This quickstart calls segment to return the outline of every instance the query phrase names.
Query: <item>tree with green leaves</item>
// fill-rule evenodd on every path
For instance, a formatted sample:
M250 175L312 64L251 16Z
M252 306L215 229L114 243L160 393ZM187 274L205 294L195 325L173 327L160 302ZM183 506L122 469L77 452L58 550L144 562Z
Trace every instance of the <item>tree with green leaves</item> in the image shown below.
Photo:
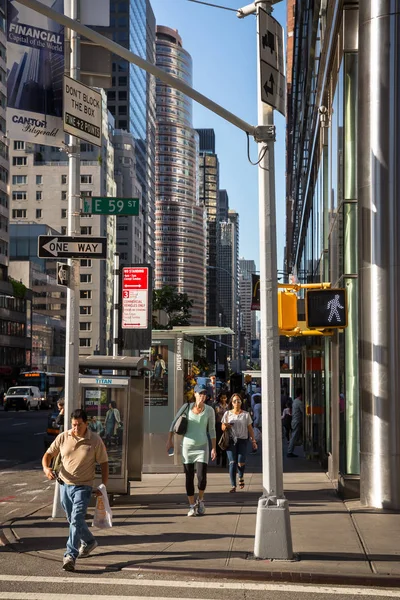
M153 329L171 329L176 326L185 326L190 325L191 314L190 310L193 305L193 300L190 299L186 293L180 293L175 286L166 285L159 289L153 291L153 311L163 310L167 315L168 319L167 325L162 325L158 323L156 318L153 315Z

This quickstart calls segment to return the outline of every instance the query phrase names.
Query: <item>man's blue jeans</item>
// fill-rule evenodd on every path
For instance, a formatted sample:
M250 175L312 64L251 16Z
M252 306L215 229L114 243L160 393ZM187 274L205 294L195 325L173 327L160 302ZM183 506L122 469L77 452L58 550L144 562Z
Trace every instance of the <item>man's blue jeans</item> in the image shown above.
M69 536L64 556L68 555L76 559L78 555L81 542L88 545L94 541L94 537L90 531L86 523L85 518L92 492L92 486L77 486L64 484L60 486L61 494L61 504L66 513L67 519L70 525Z

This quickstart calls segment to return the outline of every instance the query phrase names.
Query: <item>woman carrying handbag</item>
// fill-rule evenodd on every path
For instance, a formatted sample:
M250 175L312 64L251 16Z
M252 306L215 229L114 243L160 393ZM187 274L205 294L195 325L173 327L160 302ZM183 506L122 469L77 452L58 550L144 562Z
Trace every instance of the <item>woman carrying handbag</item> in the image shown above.
M239 394L235 394L231 397L230 404L230 409L224 415L222 419L222 431L229 430L230 442L227 453L229 464L229 471L231 483L231 487L230 492L236 492L236 475L239 474L239 488L244 489L244 475L248 441L249 435L252 442L253 451L257 449L257 444L255 440L251 415L246 411L242 410L242 401Z
M196 402L183 405L175 417L171 425L166 446L168 453L173 445L173 434L177 433L183 435L182 448L182 458L186 482L186 492L190 503L188 517L201 516L205 514L204 497L207 481L207 468L209 456L209 447L207 433L209 433L212 445L211 459L215 461L216 455L215 413L212 407L205 404L207 393L206 387L201 384L197 384L194 389ZM196 502L194 495L194 480L195 464L196 466L199 494ZM183 426L182 421L187 421Z

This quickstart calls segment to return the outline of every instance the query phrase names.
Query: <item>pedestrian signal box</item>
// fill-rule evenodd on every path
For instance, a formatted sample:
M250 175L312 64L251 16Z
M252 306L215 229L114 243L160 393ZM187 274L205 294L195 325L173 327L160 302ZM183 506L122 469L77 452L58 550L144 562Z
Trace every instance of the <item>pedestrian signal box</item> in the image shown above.
M314 328L318 329L329 328L343 328L347 327L347 297L345 289L334 289L307 290L306 294L306 323L308 328Z
M297 307L297 297L296 293L288 291L278 292L278 328L281 330L292 330L296 328L298 324Z

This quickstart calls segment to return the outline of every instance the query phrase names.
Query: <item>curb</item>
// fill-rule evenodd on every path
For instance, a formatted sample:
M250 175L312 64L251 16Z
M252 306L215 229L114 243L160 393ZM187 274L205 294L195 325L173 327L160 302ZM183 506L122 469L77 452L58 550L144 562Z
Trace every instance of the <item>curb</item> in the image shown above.
M374 575L338 574L303 572L275 571L257 572L253 571L237 570L195 569L191 567L190 574L191 577L212 577L217 579L226 578L224 579L258 582L273 582L305 584L345 585L350 586L365 587L400 588L400 577L396 576ZM132 565L121 568L121 572L127 570L142 573L161 573L166 574L170 573L187 576L188 572L187 569L178 567L165 567L161 566L156 568L144 565L138 566Z
M287 571L271 570L257 571L234 569L218 569L196 568L191 567L190 574L191 578L208 578L233 580L253 582L267 582L301 584L348 586L356 586L362 588L400 588L400 576L380 575L337 574L332 573ZM165 575L172 574L187 577L188 573L187 568L175 567L138 565L134 563L121 565L121 563L113 565L100 562L90 561L91 567L117 572L130 571L143 574L154 574L161 573ZM0 546L8 546L13 552L20 553L15 546L19 540L13 536L11 529L7 529L7 534L0 530ZM62 562L53 556L40 551L26 553L49 561ZM266 569L275 562L267 560L258 562L264 562ZM12 542L7 536L13 537Z

